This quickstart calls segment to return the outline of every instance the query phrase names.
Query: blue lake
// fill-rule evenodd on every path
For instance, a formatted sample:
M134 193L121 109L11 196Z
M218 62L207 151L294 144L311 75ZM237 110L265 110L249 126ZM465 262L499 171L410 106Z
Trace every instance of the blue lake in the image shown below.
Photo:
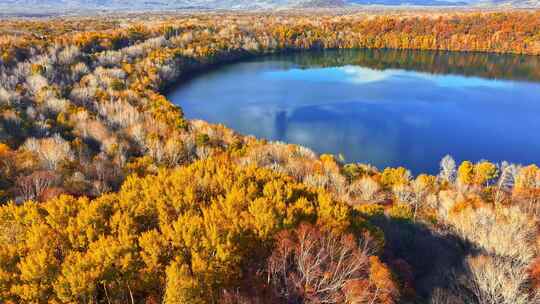
M343 51L308 52L264 57L221 66L195 75L170 91L167 97L182 108L187 118L201 119L214 123L221 123L243 134L304 145L319 153L342 154L347 162L369 163L380 168L388 166L405 166L414 173L438 171L439 161L446 154L452 155L457 161L485 159L496 162L504 160L525 164L540 162L540 57L463 53L376 50L350 50Z

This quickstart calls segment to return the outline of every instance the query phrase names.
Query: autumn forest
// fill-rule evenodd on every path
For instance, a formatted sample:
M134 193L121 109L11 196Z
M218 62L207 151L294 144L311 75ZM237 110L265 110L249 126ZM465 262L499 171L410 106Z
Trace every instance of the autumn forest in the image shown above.
M168 304L193 303L387 304L400 303L465 304L515 304L540 303L540 169L533 159L527 164L457 161L448 155L441 160L439 173L414 175L405 167L377 168L369 164L347 162L335 155L318 154L306 147L243 135L225 125L185 118L182 109L169 101L164 92L193 73L222 64L262 55L324 49L379 49L452 51L540 56L540 10L484 11L435 11L333 14L329 12L252 13L234 12L139 14L53 18L6 18L0 21L0 303ZM373 58L357 58L375 67L400 58L377 55ZM433 70L429 56L420 61L425 70ZM484 75L491 76L498 71L486 64ZM540 66L532 66L529 74L539 78ZM456 69L466 67L468 62L455 61Z

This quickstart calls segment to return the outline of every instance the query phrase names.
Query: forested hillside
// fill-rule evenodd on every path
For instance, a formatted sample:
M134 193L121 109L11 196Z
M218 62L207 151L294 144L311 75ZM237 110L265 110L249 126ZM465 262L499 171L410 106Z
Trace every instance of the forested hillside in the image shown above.
M367 164L344 164L332 155L317 155L307 148L243 136L224 126L184 119L181 109L170 103L162 94L167 87L192 72L226 62L269 53L338 48L382 48L507 53L540 55L540 11L483 13L412 13L381 16L365 15L243 14L143 15L34 20L3 20L0 28L0 303L449 303L538 303L540 299L540 269L538 229L540 190L540 169L536 165L482 162L457 164L449 155L441 161L441 174L412 176L406 168L375 168ZM487 65L486 76L494 75Z
M61 10L65 12L76 10L94 10L98 9L111 11L128 10L134 11L149 10L159 10L182 9L190 10L199 9L245 10L262 9L306 8L315 9L319 8L346 9L357 9L362 6L379 5L396 8L400 6L447 7L493 7L502 6L520 8L536 8L540 6L537 0L155 0L151 1L143 0L70 0L4 0L2 4L9 11L23 8L30 14L36 14L43 13L42 9L54 9L50 12Z

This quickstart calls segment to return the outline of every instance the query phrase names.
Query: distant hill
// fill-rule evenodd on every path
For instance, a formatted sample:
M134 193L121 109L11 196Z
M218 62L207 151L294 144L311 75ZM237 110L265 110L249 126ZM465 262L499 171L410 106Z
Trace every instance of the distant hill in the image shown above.
M490 6L500 6L519 7L523 7L525 8L530 7L539 8L540 6L540 0L483 0L479 2L479 5Z
M399 6L404 6L408 5L421 6L465 6L471 4L463 1L459 1L431 0L351 0L348 4L367 5L376 5Z
M15 7L39 7L78 8L107 9L130 8L134 9L143 8L168 8L172 9L181 8L221 9L246 9L267 8L290 7L322 7L342 6L347 4L342 0L1 0L0 5Z
M522 7L540 7L540 0L0 0L0 7L16 9L26 8L31 9L47 8L52 9L103 9L107 10L128 9L136 10L139 9L271 9L275 8L302 7L340 7L360 5L415 6L499 6Z

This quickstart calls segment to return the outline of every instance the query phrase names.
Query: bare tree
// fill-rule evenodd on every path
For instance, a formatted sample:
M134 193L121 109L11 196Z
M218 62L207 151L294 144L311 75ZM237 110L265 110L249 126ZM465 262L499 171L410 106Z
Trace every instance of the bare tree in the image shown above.
M426 175L421 175L411 182L410 188L412 192L412 195L410 195L410 201L409 201L413 208L413 220L416 220L418 210L422 204L427 204L428 196L433 191L432 182L427 178L422 178Z
M39 158L45 167L50 170L56 170L61 162L67 160L72 160L74 157L70 144L59 135L57 134L52 137L47 138L43 139L39 139L31 138L26 141L24 145L25 149L32 152L37 154Z
M81 53L80 49L76 46L67 46L57 54L58 63L68 66L75 62L75 61L81 54Z
M401 184L397 184L392 187L392 191L394 195L397 200L398 201L405 204L411 205L414 203L414 199L415 199L413 190L411 186L409 185Z
M21 197L24 201L31 200L38 200L47 189L54 183L55 175L49 171L37 171L28 176L20 177L16 180L16 185L21 195Z
M7 106L11 105L13 93L9 91L2 87L0 83L0 105L7 105Z
M456 163L454 159L449 155L445 155L442 159L440 163L440 169L439 178L451 184L455 183L456 177Z
M429 304L466 304L466 302L460 297L450 290L439 288L435 288L429 300Z
M519 170L519 167L513 164L510 164L504 161L500 166L500 171L501 173L497 182L495 191L494 202L499 205L503 200L506 194L511 191L515 183L515 180Z
M475 297L478 304L518 304L537 303L538 299L531 301L526 288L526 284L528 279L527 266L499 256L481 255L480 256L468 258L466 262L466 267L468 274L468 279L465 285L470 288Z
M295 232L282 232L278 237L278 244L269 261L269 279L273 284L278 297L282 299L287 303L296 303L301 300L313 303L343 303L346 298L345 290L347 283L353 280L366 279L369 275L369 254L371 250L369 239L361 240L360 246L351 234L338 236L309 225L301 225Z
M101 152L94 159L92 163L95 175L94 188L95 193L99 195L103 193L107 192L111 190L110 184L114 181L114 178L118 176L117 169L114 163L112 163L105 153Z
M30 90L33 94L37 94L40 90L48 85L48 82L46 78L40 75L32 75L27 78L27 85Z
M374 199L381 189L381 186L373 178L369 177L363 177L358 180L352 183L349 188L350 193L353 197L355 196L359 197L362 201L369 201Z

